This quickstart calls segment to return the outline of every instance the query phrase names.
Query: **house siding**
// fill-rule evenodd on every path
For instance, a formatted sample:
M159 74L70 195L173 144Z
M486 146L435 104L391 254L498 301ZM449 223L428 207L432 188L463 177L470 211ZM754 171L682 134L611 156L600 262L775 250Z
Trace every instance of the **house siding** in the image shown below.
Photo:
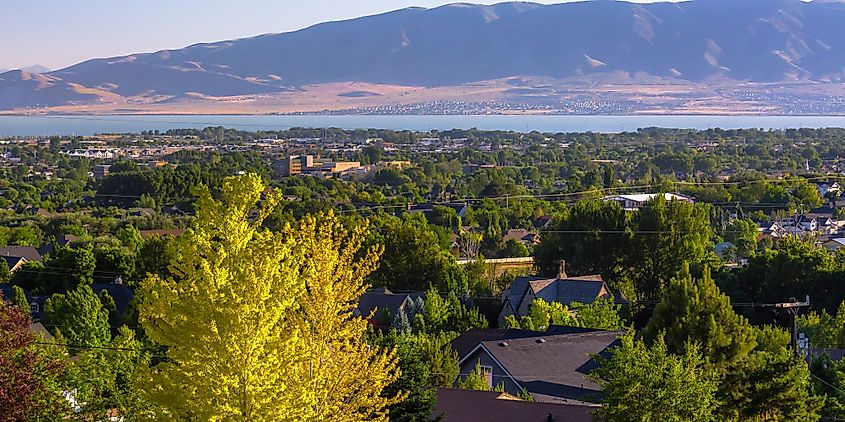
M493 368L493 383L495 387L501 384L504 385L504 391L513 395L518 395L523 391L516 383L498 363L482 348L478 348L477 350L464 360L460 367L459 381L465 379L467 375L473 372L478 364L482 366L487 366Z

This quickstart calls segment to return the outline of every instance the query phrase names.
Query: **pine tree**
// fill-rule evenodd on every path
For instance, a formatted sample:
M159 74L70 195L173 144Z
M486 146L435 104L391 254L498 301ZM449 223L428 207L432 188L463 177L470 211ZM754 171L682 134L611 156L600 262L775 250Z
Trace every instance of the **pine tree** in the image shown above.
M729 297L723 294L715 284L707 269L700 281L690 276L688 264L683 271L673 280L663 293L661 301L657 305L649 322L641 334L648 341L654 341L663 331L668 350L673 353L683 353L686 345L692 342L700 344L701 350L711 363L721 368L744 358L754 347L756 343L754 332L745 318L735 313L731 306Z

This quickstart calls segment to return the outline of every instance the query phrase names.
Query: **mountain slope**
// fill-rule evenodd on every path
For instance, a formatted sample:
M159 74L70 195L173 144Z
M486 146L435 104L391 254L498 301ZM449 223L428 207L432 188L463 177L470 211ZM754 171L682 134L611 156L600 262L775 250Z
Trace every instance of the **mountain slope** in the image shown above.
M541 5L529 3L504 3L492 6L457 4L432 9L412 8L346 21L325 23L294 32L190 46L183 49L92 60L43 75L50 80L36 84L8 72L0 76L0 109L91 100L99 92L122 97L140 97L153 101L270 94L293 91L305 85L350 82L426 87L452 86L516 76L532 76L591 82L598 75L623 75L633 81L655 77L699 83L716 81L765 82L813 81L818 82L842 82L845 76L845 4L838 2L803 2L799 0L697 0L688 2L640 4L604 1Z

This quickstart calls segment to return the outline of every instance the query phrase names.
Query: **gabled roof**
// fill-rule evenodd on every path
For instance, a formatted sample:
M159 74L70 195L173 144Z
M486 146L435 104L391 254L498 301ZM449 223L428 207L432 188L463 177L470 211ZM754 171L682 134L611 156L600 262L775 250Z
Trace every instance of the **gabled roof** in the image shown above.
M473 329L462 334L450 342L453 350L457 353L459 362L465 357L481 343L485 341L497 341L544 336L545 333L537 331L517 329Z
M25 258L17 256L1 256L5 261L7 266L10 271L14 271L18 269L22 265L28 261Z
M41 255L36 248L27 246L9 246L0 248L0 256L9 257L22 257L31 262L34 261L40 261L43 259Z
M398 293L394 293L385 288L379 288L365 292L359 299L358 310L362 316L367 316L375 310L376 314L384 310L388 310L392 316L396 316L403 303L407 300L416 300L417 297L423 297L425 292Z
M170 236L177 237L183 234L185 230L183 229L159 229L157 230L140 230L140 234L142 238L146 239L153 236Z
M592 414L597 408L593 406L571 404L531 402L519 399L506 393L442 388L437 390L437 398L435 408L431 416L435 418L441 416L448 422L547 422L550 414L554 422L588 422L592 420Z
M581 333L555 335L499 341L483 341L476 350L482 350L487 353L523 388L534 395L552 399L577 400L593 400L600 389L598 384L588 379L587 375L598 366L593 356L607 353L610 347L618 345L618 339L625 331L593 331Z

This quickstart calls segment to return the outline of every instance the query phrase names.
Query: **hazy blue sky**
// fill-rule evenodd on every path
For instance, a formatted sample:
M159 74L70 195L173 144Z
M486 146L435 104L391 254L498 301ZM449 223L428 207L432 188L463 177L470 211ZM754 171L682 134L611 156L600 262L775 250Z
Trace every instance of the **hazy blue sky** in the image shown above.
M183 47L189 44L295 30L323 21L347 19L412 6L432 7L453 2L438 0L85 0L81 1L61 0L0 0L0 68L16 68L39 64L55 69L63 67L91 58ZM537 0L538 3L560 3L562 0ZM499 1L472 1L478 3L493 4Z

